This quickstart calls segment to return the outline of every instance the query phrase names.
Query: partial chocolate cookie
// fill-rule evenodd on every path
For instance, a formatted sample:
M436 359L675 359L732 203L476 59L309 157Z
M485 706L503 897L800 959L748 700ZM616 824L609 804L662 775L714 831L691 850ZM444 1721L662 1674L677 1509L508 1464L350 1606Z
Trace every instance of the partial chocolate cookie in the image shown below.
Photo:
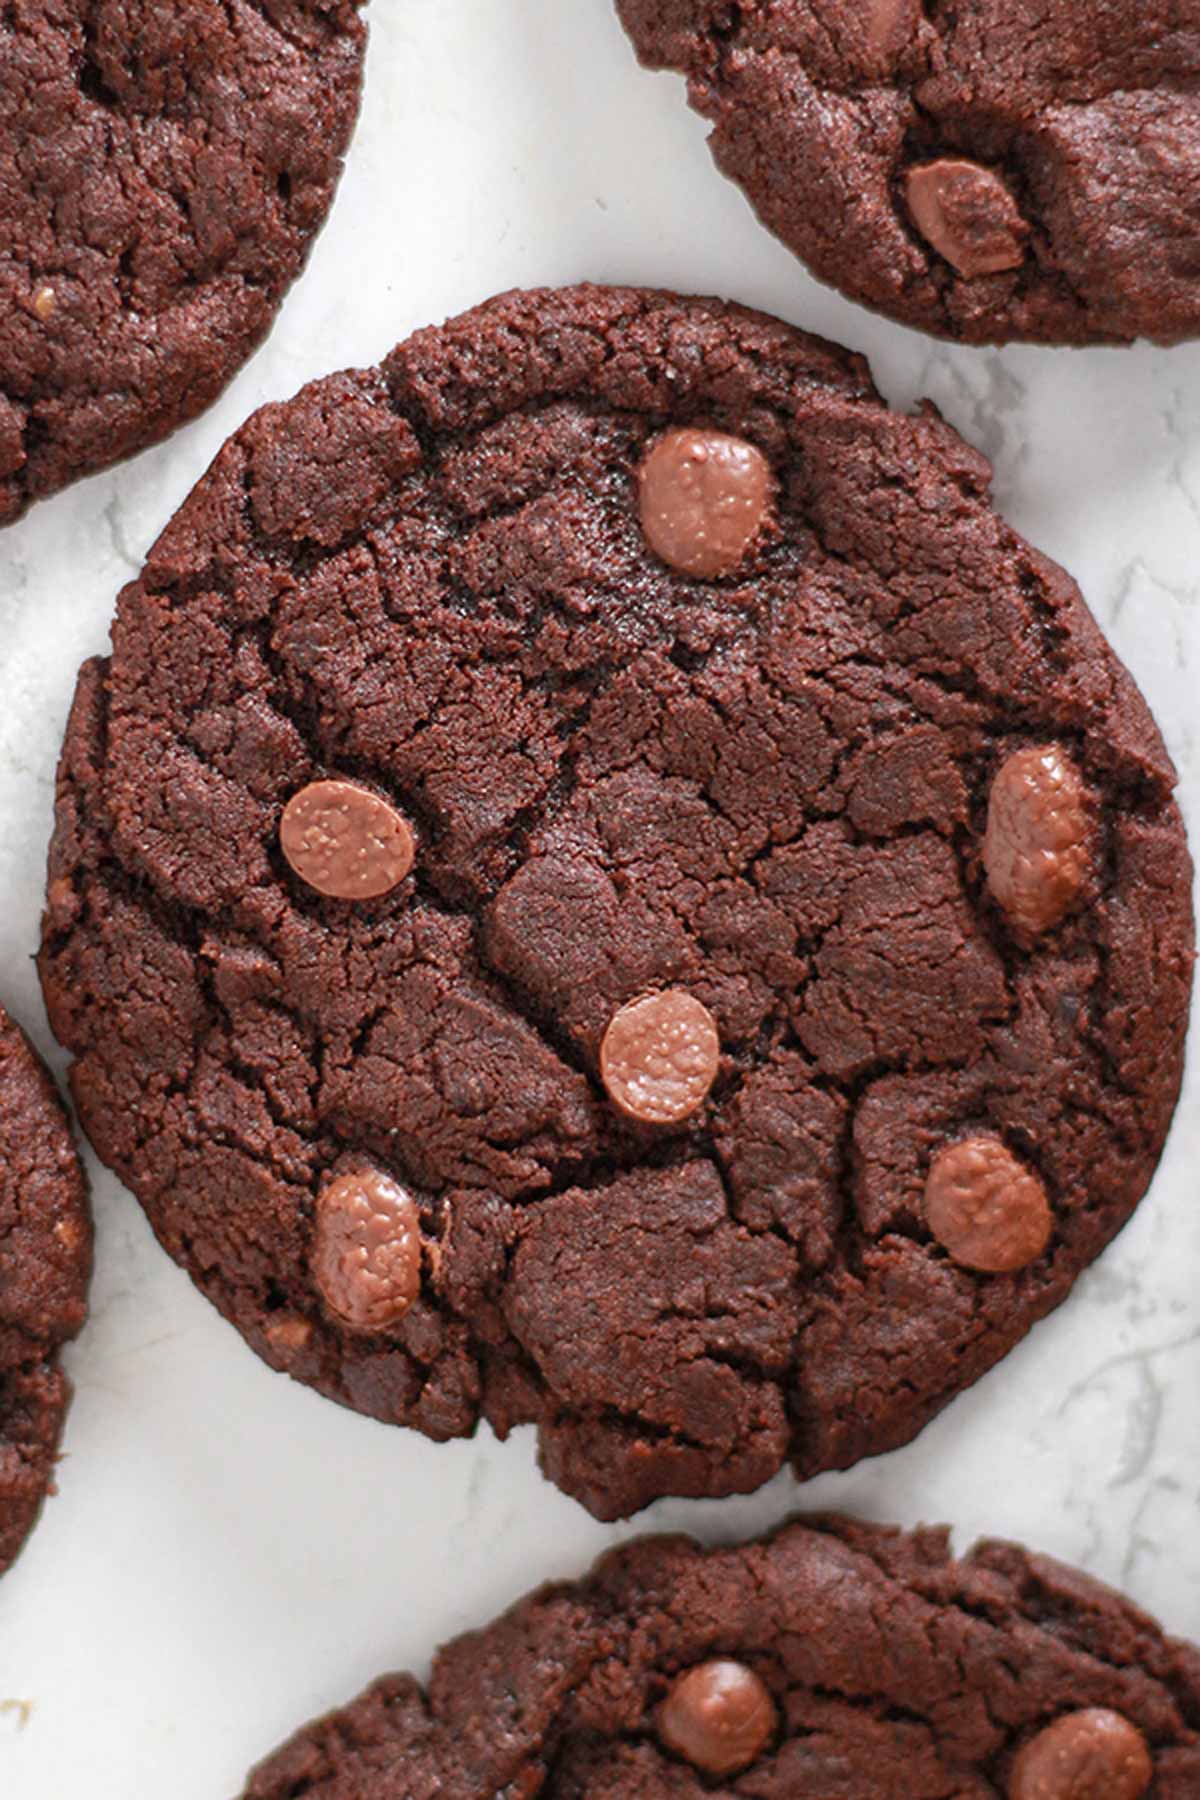
M642 62L686 74L691 104L713 124L712 149L721 169L742 186L759 216L823 281L905 324L964 341L1123 342L1145 336L1167 344L1200 332L1200 7L1190 0L757 0L616 0Z
M59 1366L59 1348L83 1327L93 1241L85 1180L63 1106L49 1075L18 1027L0 1008L0 1574L16 1557L48 1492L53 1492L54 1469L70 1387Z
M111 659L83 669L62 763L41 970L55 1029L75 1054L74 1093L97 1150L139 1194L163 1243L265 1359L347 1404L438 1438L537 1421L547 1473L601 1516L627 1514L662 1495L754 1489L791 1457L804 1475L903 1443L1049 1311L1128 1216L1156 1166L1178 1089L1191 971L1190 865L1163 744L1068 578L1025 545L989 507L987 465L932 413L899 418L879 401L862 361L759 315L668 295L585 288L505 297L399 348L380 370L337 375L258 415L228 444L121 597Z
M0 10L0 526L17 517L28 503L160 439L211 403L263 337L329 208L359 103L365 35L356 0L13 0Z
M544 1588L485 1630L454 1641L437 1656L427 1691L408 1675L385 1676L348 1707L308 1727L254 1772L241 1800L534 1800L675 1800L718 1792L774 1800L1193 1800L1200 1791L1200 1649L1165 1635L1126 1599L1083 1574L1009 1544L987 1541L955 1561L944 1530L901 1532L830 1518L792 1523L764 1542L708 1552L687 1538L646 1538L605 1557L582 1583Z

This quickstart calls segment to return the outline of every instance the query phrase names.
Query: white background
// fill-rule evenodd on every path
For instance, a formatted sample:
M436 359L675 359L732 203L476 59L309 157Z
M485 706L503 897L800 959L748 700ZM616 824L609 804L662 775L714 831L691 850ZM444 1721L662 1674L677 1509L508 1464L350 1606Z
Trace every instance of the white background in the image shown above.
M294 1727L391 1666L426 1670L433 1647L549 1575L577 1572L615 1536L671 1526L727 1539L769 1525L803 1500L902 1522L953 1520L960 1547L982 1532L1018 1536L1120 1583L1177 1631L1200 1637L1200 1131L1193 1078L1159 1177L1138 1216L1058 1315L906 1450L799 1491L786 1476L745 1502L661 1505L619 1531L601 1527L536 1475L531 1433L441 1447L345 1413L262 1367L156 1247L132 1198L93 1167L100 1248L91 1323L68 1359L76 1390L57 1497L0 1592L0 1700L29 1703L0 1709L0 1792L6 1800L229 1800L251 1763ZM715 171L677 79L639 72L608 0L373 0L366 107L333 217L269 342L213 411L166 446L42 505L0 543L0 995L50 1049L30 956L36 944L56 753L78 661L105 648L113 597L222 441L253 407L335 367L375 361L399 338L506 287L594 278L729 294L867 351L887 397L902 407L926 393L996 462L998 503L1023 532L1069 567L1152 703L1177 762L1194 835L1200 815L1200 348L1098 352L949 350L872 317L812 283Z

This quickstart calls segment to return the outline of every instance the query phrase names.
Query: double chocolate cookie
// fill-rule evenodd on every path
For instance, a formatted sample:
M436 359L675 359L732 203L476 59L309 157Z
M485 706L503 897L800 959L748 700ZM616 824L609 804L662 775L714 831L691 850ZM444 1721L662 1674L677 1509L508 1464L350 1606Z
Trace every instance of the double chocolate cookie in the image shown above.
M60 1347L77 1333L84 1322L91 1263L91 1226L84 1178L66 1116L50 1077L17 1026L0 1008L0 1574L17 1555L48 1491L52 1491L55 1460L69 1398L69 1385L58 1364Z
M161 438L209 404L261 340L329 207L358 106L365 37L356 0L11 0L0 9L0 526L18 516L28 503Z
M163 1244L265 1359L346 1404L437 1438L536 1421L548 1475L602 1517L629 1514L661 1494L718 1495L757 1487L790 1457L802 1476L902 1444L1054 1306L1132 1211L1156 1166L1178 1089L1191 970L1190 867L1168 759L1151 719L1065 574L1028 547L989 507L987 464L931 412L897 417L876 396L862 361L769 319L714 302L587 287L505 297L397 349L381 369L336 375L257 415L225 448L121 597L110 659L83 668L62 761L41 972L83 1120L100 1153L138 1193Z
M242 1800L534 1800L676 1800L718 1792L768 1800L1192 1800L1200 1790L1200 1649L1168 1638L1128 1601L1088 1577L1010 1544L987 1542L955 1561L942 1530L906 1534L836 1518L792 1523L764 1542L710 1552L683 1538L647 1539L610 1554L578 1585L546 1588L483 1631L459 1639L438 1654L427 1692L409 1675L384 1677L347 1708L309 1726L253 1774Z
M642 61L686 74L692 103L713 124L712 147L719 167L741 185L763 221L825 281L905 324L968 341L1120 342L1143 336L1167 343L1200 333L1200 8L1191 0L689 0L616 0Z

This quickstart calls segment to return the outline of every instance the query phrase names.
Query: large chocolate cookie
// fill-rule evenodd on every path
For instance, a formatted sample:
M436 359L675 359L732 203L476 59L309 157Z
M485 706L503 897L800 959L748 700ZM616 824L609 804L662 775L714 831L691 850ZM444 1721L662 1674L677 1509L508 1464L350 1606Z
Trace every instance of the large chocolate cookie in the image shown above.
M1146 336L1166 343L1200 333L1200 7L1195 0L740 0L616 0L642 61L686 73L692 104L713 123L712 146L719 166L743 187L762 220L826 282L908 325L970 341L1107 342Z
M357 0L11 0L0 8L0 526L16 517L29 502L161 438L209 404L262 338L329 207L358 106L364 38Z
M753 1489L792 1456L804 1475L900 1444L1047 1313L1128 1216L1155 1168L1177 1092L1192 959L1188 855L1159 734L1065 575L1026 546L988 506L988 466L933 414L899 418L877 399L862 362L771 320L709 301L587 288L504 298L399 348L379 370L337 375L258 415L227 445L121 598L111 659L84 667L63 757L41 972L56 1031L75 1054L74 1093L97 1150L138 1192L163 1243L265 1359L347 1404L439 1437L537 1420L548 1474L600 1515L628 1514L660 1494Z
M85 1181L62 1104L46 1070L13 1020L0 1008L0 1573L13 1562L53 1481L55 1461L70 1389L57 1361L62 1344L76 1334L84 1323L92 1244Z
M584 1582L543 1589L488 1628L450 1644L437 1656L427 1692L410 1675L383 1677L351 1705L302 1731L253 1774L242 1800L534 1800L676 1800L718 1792L768 1800L1192 1800L1200 1791L1200 1649L1169 1638L1131 1603L1088 1577L1010 1544L987 1542L955 1561L945 1531L898 1532L836 1518L792 1523L765 1542L708 1552L684 1538L646 1539L606 1556Z

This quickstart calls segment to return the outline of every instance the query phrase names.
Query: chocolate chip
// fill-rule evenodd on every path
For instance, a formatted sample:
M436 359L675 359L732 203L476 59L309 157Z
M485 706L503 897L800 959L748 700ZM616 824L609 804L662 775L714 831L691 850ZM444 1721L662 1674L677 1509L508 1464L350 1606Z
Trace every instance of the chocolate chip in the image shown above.
M1021 933L1037 937L1060 922L1074 904L1086 882L1092 852L1085 783L1071 758L1057 745L1019 750L1005 761L992 783L983 853L990 891Z
M933 1160L925 1188L925 1218L931 1232L959 1265L986 1273L1011 1273L1030 1265L1044 1252L1052 1234L1053 1220L1046 1193L1039 1179L997 1138L977 1134L944 1147Z
M418 1209L410 1194L382 1172L369 1170L339 1176L321 1192L317 1204L313 1275L328 1308L342 1323L357 1331L379 1331L397 1322L409 1309L420 1293L422 1247Z
M947 158L912 168L905 179L907 204L916 227L933 248L962 275L969 278L1017 268L1025 259L1028 228L1006 184L994 171L964 159Z
M279 836L284 855L298 876L322 895L349 900L376 898L393 890L408 875L414 860L414 836L397 808L368 789L347 781L332 779L312 782L292 796L284 811Z
M715 1019L703 1004L683 990L672 989L646 995L623 1006L612 1018L599 1051L602 1078L610 1097L620 1110L638 1122L653 1124L676 1124L691 1115L705 1100L719 1071L720 1045Z
M1009 1800L1139 1800L1150 1786L1154 1772L1151 1756L1139 1731L1118 1712L1092 1707L1064 1715L1026 1744L1017 1755L1008 1784Z
M777 1712L772 1696L760 1678L744 1664L728 1659L714 1659L688 1670L675 1683L659 1711L657 1732L665 1746L708 1774L723 1777L744 1770L761 1755L777 1728Z
M639 475L641 521L649 545L665 563L686 574L707 580L737 571L768 520L775 484L764 454L748 441L715 431L680 428L660 437L644 458Z

